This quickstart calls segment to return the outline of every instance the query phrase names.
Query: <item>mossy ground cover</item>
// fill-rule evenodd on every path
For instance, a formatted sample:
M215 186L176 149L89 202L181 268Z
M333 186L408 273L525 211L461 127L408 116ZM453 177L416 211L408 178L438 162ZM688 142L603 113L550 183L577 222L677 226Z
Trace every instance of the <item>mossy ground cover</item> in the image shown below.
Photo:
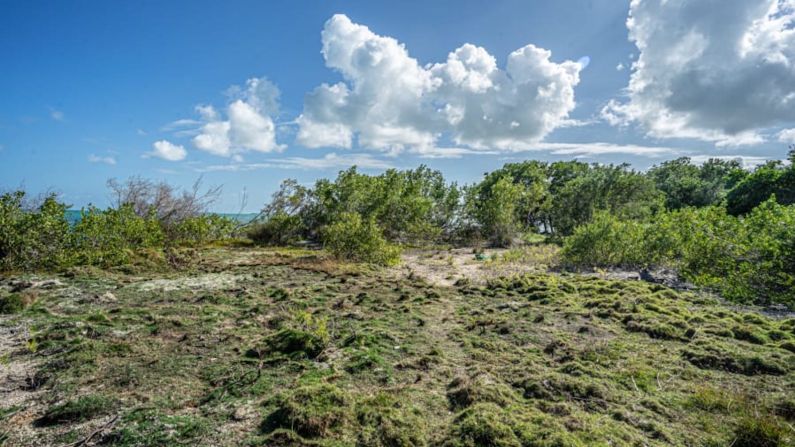
M15 278L3 280L0 295L27 297L0 321L5 340L0 344L3 373L0 388L0 441L8 445L63 445L88 439L86 445L151 446L192 445L443 446L779 446L794 445L795 319L778 319L729 309L710 296L637 281L610 281L591 276L534 274L492 280L482 286L461 280L456 287L433 286L405 273L406 268L372 269L338 263L316 252L227 248L203 249L195 266L180 272L75 270L61 276L55 286L12 291Z

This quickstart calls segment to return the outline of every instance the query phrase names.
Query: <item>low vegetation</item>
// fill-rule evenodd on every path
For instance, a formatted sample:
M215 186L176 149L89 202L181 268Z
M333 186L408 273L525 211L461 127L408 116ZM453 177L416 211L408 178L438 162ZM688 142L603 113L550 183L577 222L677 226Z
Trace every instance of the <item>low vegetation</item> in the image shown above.
M791 445L795 372L795 318L772 318L756 312L732 310L707 293L679 291L643 281L604 279L597 275L533 273L438 287L406 272L405 268L379 269L340 262L320 251L245 248L202 248L196 262L183 271L73 269L59 276L18 276L0 281L0 296L38 296L21 309L0 319L0 353L9 373L2 373L3 401L0 408L6 445L66 445L91 437L89 445L150 446L194 445L413 446L549 446Z
M23 190L0 195L0 270L28 271L46 269L61 269L79 265L87 265L104 267L125 266L135 262L175 256L174 248L194 247L231 237L237 224L229 219L207 213L207 209L218 190L212 190L202 196L198 192L198 182L192 192L179 193L167 184L158 184L139 179L131 179L124 184L109 182L112 190L119 200L117 204L104 210L91 206L82 210L79 221L72 226L66 219L67 205L59 201L56 195L50 194L40 200L31 200Z

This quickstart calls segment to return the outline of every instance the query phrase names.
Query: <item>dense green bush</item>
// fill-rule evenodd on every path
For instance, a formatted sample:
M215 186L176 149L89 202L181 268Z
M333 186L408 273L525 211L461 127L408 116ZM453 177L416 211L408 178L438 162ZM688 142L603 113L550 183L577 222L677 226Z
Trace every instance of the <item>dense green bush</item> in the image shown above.
M344 213L339 216L336 222L325 227L323 231L323 239L325 248L337 257L343 259L364 262L381 265L392 265L399 261L400 251L398 247L387 242L374 218L364 219L357 213Z
M795 307L795 206L782 206L773 197L742 217L731 216L721 207L687 208L672 212L659 213L652 221L627 221L608 214L600 214L588 224L578 227L573 235L565 240L562 255L565 262L573 266L629 267L666 266L677 268L683 276L697 284L719 290L726 298L736 301L762 304L783 303Z
M282 246L294 244L298 242L303 238L305 231L305 226L300 216L287 214L286 212L280 211L264 220L250 225L247 231L247 235L253 242L263 245L269 245Z
M223 240L232 237L238 225L236 221L227 217L214 214L204 214L197 216L189 217L181 220L170 226L165 229L166 237L168 241L176 245L189 246L199 246L214 241Z
M139 217L131 205L124 205L117 209L101 210L92 206L82 211L80 221L76 223L71 233L71 247L74 253L74 262L83 265L93 265L108 266L124 264L130 261L130 257L136 249L163 246L165 235L159 222L155 216Z
M38 207L26 203L26 194L21 191L0 195L0 270L49 268L57 266L66 260L69 235L69 226L65 216L66 205L58 202L54 195L47 196Z
M568 263L579 266L585 265L595 267L641 267L651 263L650 254L645 250L647 227L635 221L622 219L606 212L598 212L590 223L577 227L572 236L566 239L562 253L563 257Z
M748 175L737 160L731 160L711 159L699 166L692 163L689 157L683 157L665 162L650 169L648 175L654 182L658 189L665 194L665 204L668 209L679 209L690 206L701 207L719 204L725 197L728 191Z
M216 215L202 214L192 215L186 212L177 219L173 213L166 218L159 216L155 207L151 207L147 213L143 213L131 203L125 203L117 207L104 210L91 206L81 211L80 220L70 227L65 212L68 207L52 195L45 197L39 205L33 205L22 191L0 195L0 270L21 269L25 270L48 269L80 265L114 266L129 263L138 251L150 249L160 250L176 246L195 246L230 237L236 226L233 220Z

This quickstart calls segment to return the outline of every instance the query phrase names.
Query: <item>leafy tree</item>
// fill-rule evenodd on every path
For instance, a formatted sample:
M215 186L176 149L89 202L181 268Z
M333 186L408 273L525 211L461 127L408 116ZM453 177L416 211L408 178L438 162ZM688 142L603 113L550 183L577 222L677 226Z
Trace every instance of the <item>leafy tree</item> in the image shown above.
M729 189L746 174L737 160L729 160L711 159L700 166L693 165L689 157L683 157L673 160L667 161L649 170L648 174L653 180L658 189L665 194L666 208L671 209L678 209L689 206L701 207L717 204L721 202Z
M493 183L489 183L481 187L477 186L469 191L468 202L472 213L479 224L483 235L495 245L504 247L510 245L520 229L520 220L519 211L522 203L528 193L528 188L520 183L516 183L512 177L505 175Z
M627 165L591 165L589 169L564 183L553 197L550 212L550 225L558 235L570 235L577 226L587 223L597 210L605 210L625 218L647 218L661 208L663 199L661 194L649 178L639 173L629 170Z
M741 181L727 195L727 205L729 213L736 215L746 214L773 195L786 199L781 203L792 203L785 200L792 196L791 187L795 185L792 181L793 175L789 173L793 168L786 169L780 161L771 161L758 167L749 175Z

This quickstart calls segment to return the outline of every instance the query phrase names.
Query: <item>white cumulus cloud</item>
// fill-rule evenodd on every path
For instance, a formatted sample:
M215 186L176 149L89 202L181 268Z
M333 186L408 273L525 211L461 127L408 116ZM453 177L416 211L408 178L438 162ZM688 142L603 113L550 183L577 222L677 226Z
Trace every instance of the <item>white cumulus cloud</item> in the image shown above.
M148 155L170 161L180 161L186 158L187 152L183 146L174 144L166 140L160 140L153 143L153 151L147 154Z
M785 129L781 131L777 134L778 140L779 142L791 144L795 144L795 128L790 129Z
M341 73L345 81L333 85L322 84L306 96L303 112L297 120L299 127L297 142L308 147L353 147L355 141L362 147L397 153L404 150L422 153L432 151L441 136L447 135L458 145L485 150L495 149L514 150L539 141L551 131L567 122L568 115L575 107L574 88L579 82L579 73L587 63L587 57L579 61L551 62L551 52L530 44L511 53L504 69L499 68L494 57L480 47L468 43L450 53L445 62L421 66L396 39L375 34L365 26L354 23L346 16L337 14L327 21L321 35L323 55L327 66Z
M278 112L278 104L279 90L265 78L253 78L248 80L244 86L232 86L227 91L230 100L226 108L226 117L222 118L222 113L209 105L196 105L196 111L202 119L201 126L192 140L195 147L215 155L240 159L241 154L250 151L267 153L281 151L285 147L276 143L276 127L271 116Z
M720 147L764 142L762 130L792 123L795 118L795 0L632 0L627 24L630 38L641 52L634 63L626 99L612 101L602 110L602 116L613 125L640 124L650 136L666 138L674 137L691 138L714 142Z

